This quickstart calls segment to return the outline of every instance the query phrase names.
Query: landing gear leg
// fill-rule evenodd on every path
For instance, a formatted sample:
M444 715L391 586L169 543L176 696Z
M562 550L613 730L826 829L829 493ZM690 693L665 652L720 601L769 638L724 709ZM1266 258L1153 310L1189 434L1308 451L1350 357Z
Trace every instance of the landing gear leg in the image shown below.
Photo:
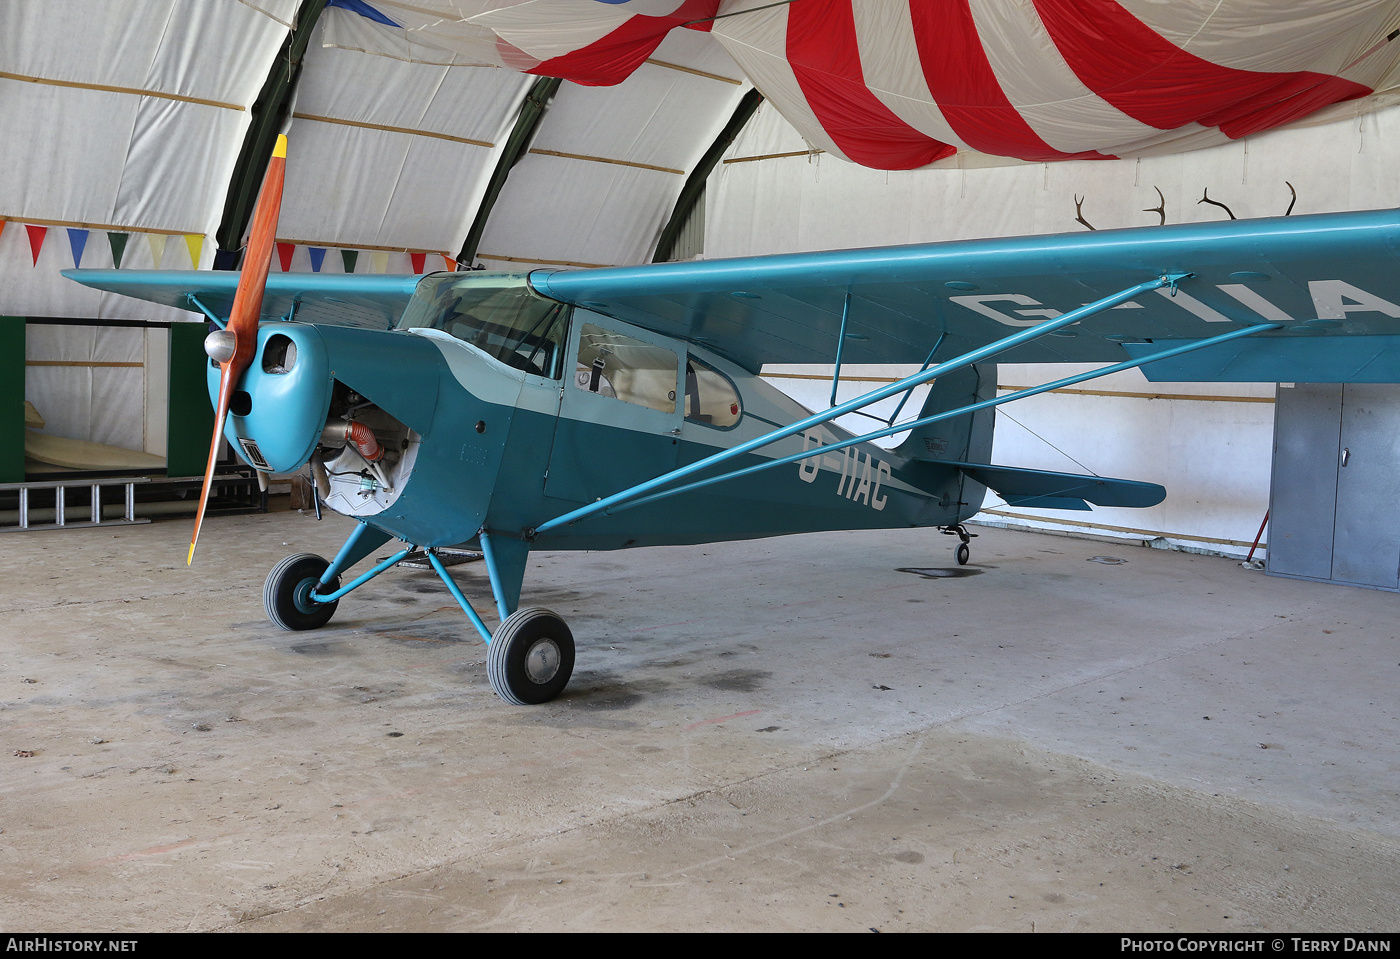
M961 541L957 547L955 553L956 562L960 565L966 565L970 559L970 539L978 535L969 532L964 525L960 524L944 527L940 530L947 535L958 535Z
M438 573L487 642L487 673L493 691L507 702L517 705L535 705L550 701L561 693L571 677L575 660L575 647L571 631L562 618L550 610L538 607L514 609L518 599L529 549L527 542L490 533L483 529L478 535L497 608L502 620L494 632L490 632L430 550L428 555Z

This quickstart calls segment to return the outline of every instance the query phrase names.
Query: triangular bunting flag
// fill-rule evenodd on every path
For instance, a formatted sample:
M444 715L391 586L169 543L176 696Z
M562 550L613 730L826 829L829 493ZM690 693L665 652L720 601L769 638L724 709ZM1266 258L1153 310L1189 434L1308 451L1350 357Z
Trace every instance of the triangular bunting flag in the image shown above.
M457 262L455 259L451 258L444 254L443 258L445 265L445 269L449 272L457 272Z
M115 268L120 268L125 249L129 236L127 233L115 232L108 232L108 239L112 254L113 264Z
M308 247L311 264L313 273L320 273L326 252L325 248L312 247Z
M47 227L32 225L26 225L30 243L33 261L33 265L37 265L37 260L45 238Z
M372 265L372 272L377 273L385 273L388 263L388 253L376 251L371 253Z
M0 217L0 234L2 234L5 225L7 221Z
M410 253L410 257L415 275L423 273L425 267L426 253Z
M32 225L26 225L27 232L32 255L33 265L37 265L37 260L44 242L47 230L47 227Z
M295 248L295 244L278 242L276 245L282 272L290 272L291 263Z
M148 243L149 243L152 255L152 268L159 270L167 238L165 234L147 234Z
M353 274L355 271L358 255L358 251L352 250L342 250L341 253L343 263L344 273Z
M89 233L87 229L67 228L75 268L81 268L81 261Z
M200 258L204 236L195 234L188 234L183 236L189 252L193 268L199 270Z

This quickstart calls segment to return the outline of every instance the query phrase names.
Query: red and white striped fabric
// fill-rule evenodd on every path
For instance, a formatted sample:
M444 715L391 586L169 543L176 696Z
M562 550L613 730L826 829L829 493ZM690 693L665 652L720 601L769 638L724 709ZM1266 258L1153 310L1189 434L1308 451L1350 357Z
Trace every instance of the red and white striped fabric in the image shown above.
M421 18L409 31L420 43L461 30L494 38L494 61L525 71L597 85L623 81L677 25L710 30L754 83L810 144L865 166L883 169L915 169L964 150L1037 161L1151 155L1213 145L1300 119L1328 106L1394 88L1400 50L1400 0L786 0L370 0L372 6ZM455 11L432 24L423 14L433 4Z
M1030 160L1139 156L1213 145L1296 120L1332 103L1370 95L1395 71L1400 44L1387 42L1400 24L1400 3L1388 0L1177 0L800 0L716 21L713 32L748 75L809 143L863 165L883 169L913 169L943 158L960 149ZM723 4L722 12L763 5L759 0Z
M560 77L585 85L613 85L625 79L646 60L672 29L690 23L707 30L720 5L720 0L529 0L470 18L472 24L490 29L496 35L498 51L504 64L527 73Z

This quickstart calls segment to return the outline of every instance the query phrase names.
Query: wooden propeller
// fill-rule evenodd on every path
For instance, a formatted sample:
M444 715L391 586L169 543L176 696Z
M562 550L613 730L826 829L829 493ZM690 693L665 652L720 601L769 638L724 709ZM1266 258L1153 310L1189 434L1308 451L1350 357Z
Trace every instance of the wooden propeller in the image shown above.
M204 517L213 479L220 440L236 383L250 364L256 351L260 312L273 249L283 190L287 141L285 135L278 135L254 212L252 227L229 319L225 330L212 333L205 350L220 363L221 374L213 434L194 528L186 564L191 564Z

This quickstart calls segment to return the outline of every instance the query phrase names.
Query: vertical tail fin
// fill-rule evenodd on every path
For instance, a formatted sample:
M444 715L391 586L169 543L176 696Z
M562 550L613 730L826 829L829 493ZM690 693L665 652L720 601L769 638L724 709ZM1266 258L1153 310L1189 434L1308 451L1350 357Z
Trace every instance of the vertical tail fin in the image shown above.
M894 452L910 461L955 461L984 463L990 460L995 410L988 409L940 421L914 430ZM938 378L932 382L928 395L919 414L920 418L995 397L996 393L997 368L995 364L979 364Z
M917 428L893 452L913 474L920 475L919 484L939 498L938 507L945 511L956 506L958 522L978 512L985 497L986 487L955 468L942 464L948 461L988 463L991 455L995 409L985 409ZM934 379L919 415L919 419L996 396L997 368L995 364L980 364Z

